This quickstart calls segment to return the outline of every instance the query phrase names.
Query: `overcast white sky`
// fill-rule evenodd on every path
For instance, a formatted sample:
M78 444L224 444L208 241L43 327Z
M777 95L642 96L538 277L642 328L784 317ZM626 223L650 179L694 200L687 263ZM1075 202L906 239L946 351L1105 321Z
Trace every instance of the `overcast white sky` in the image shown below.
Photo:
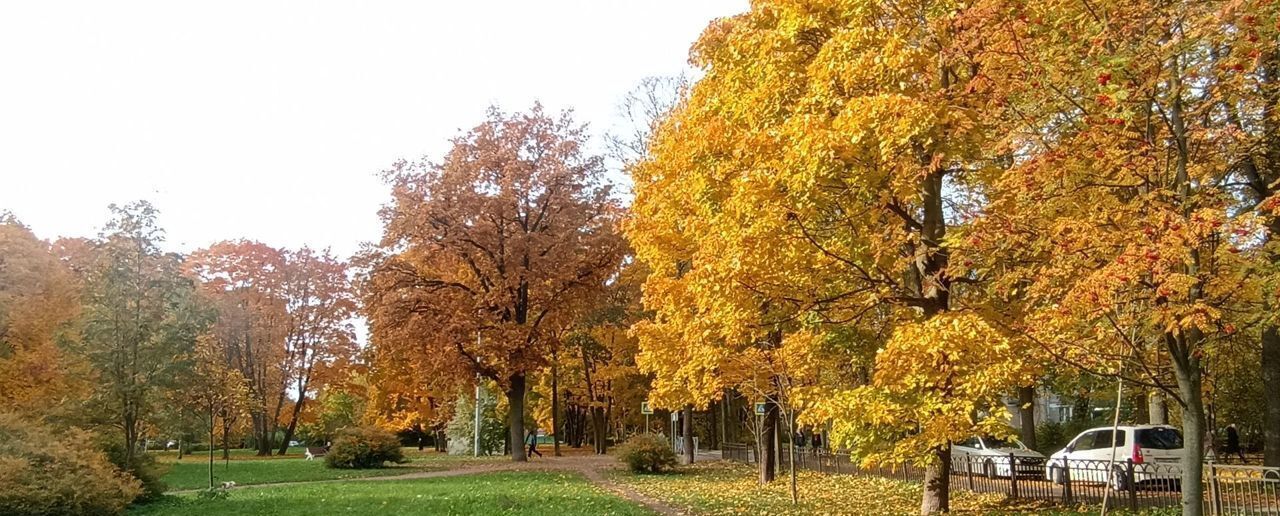
M388 193L376 174L398 159L441 155L452 135L479 122L490 103L511 110L527 108L536 98L552 109L571 108L599 134L616 121L616 102L644 76L677 74L686 68L688 47L711 19L746 10L747 0L622 0L400 1L107 2L87 0L0 2L0 210L10 209L42 238L95 235L106 219L108 203L147 199L159 207L171 250L189 251L223 239L244 237L287 248L309 245L347 255L381 234L376 212Z

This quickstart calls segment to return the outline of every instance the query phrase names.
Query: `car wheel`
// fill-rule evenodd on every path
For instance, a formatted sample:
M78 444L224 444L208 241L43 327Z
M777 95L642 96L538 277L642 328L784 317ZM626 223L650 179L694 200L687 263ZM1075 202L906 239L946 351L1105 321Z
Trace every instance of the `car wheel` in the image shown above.
M983 473L986 478L996 478L996 470L993 460L987 459L983 464Z

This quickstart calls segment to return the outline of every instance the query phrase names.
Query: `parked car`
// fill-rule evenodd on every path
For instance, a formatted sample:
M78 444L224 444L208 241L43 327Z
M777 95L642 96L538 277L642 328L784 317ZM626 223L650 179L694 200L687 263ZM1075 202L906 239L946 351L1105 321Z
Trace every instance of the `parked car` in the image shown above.
M1130 480L1138 485L1154 482L1172 486L1181 476L1182 435L1176 428L1166 425L1127 425L1116 427L1114 435L1112 427L1099 427L1082 432L1063 449L1050 456L1045 474L1046 479L1061 484L1068 474L1073 481L1109 483L1114 490L1127 490ZM1134 464L1132 480L1128 473L1128 460ZM1108 476L1108 466L1113 474Z
M953 462L960 468L982 468L973 472L983 474L989 478L1010 476L1011 455L1018 475L1039 477L1043 475L1046 458L1043 454L1028 448L1015 438L1007 440L988 436L975 437L953 444L952 449Z

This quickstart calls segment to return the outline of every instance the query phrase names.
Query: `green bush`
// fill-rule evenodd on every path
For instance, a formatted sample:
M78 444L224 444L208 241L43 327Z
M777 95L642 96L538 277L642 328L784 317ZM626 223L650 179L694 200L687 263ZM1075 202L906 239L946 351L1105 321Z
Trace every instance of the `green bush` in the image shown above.
M632 437L622 444L619 450L618 456L620 460L626 463L631 471L637 473L660 473L675 466L677 462L677 458L671 446L662 438L654 434L640 434Z
M198 498L205 500L226 500L229 496L229 490L219 487L214 487L212 488L203 489L198 492Z
M331 468L354 469L382 468L386 462L401 463L405 462L398 439L391 432L375 427L357 427L340 431L331 448L325 456L326 465Z
M447 436L447 452L452 455L470 455L474 453L475 405L473 397L468 393L463 393L455 402L454 416L444 429ZM480 431L480 452L486 455L502 453L507 439L507 429L504 414L498 410L496 396L488 389L482 389L480 399L481 422Z
M72 515L119 515L143 490L139 481L115 468L101 451L84 443L92 440L85 433L77 431L60 433L44 425L24 421L13 415L0 414L0 514L19 514L35 516Z
M120 439L99 439L99 446L105 452L108 459L117 469L125 472L137 479L142 485L142 491L132 502L137 503L147 503L159 500L167 489L167 485L161 480L169 467L157 464L153 456L135 451L131 465L126 463L125 447Z
M1040 424L1036 428L1037 451L1049 455L1062 449L1073 439L1083 431L1100 426L1109 426L1110 422L1102 420L1072 420L1062 423L1048 421Z

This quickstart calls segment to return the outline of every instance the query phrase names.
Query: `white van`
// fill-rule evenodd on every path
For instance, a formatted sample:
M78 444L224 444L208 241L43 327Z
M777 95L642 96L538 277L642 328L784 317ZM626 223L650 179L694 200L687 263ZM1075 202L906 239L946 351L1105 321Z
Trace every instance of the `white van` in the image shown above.
M1110 483L1113 489L1122 490L1128 489L1127 460L1132 460L1134 467L1133 481L1138 484L1155 481L1171 483L1181 478L1181 464L1183 441L1180 433L1175 427L1164 425L1117 426L1114 436L1112 427L1094 428L1081 433L1064 448L1050 456L1045 475L1048 480L1061 484L1069 473L1072 481ZM1114 460L1110 466L1115 475L1108 475L1109 461Z

